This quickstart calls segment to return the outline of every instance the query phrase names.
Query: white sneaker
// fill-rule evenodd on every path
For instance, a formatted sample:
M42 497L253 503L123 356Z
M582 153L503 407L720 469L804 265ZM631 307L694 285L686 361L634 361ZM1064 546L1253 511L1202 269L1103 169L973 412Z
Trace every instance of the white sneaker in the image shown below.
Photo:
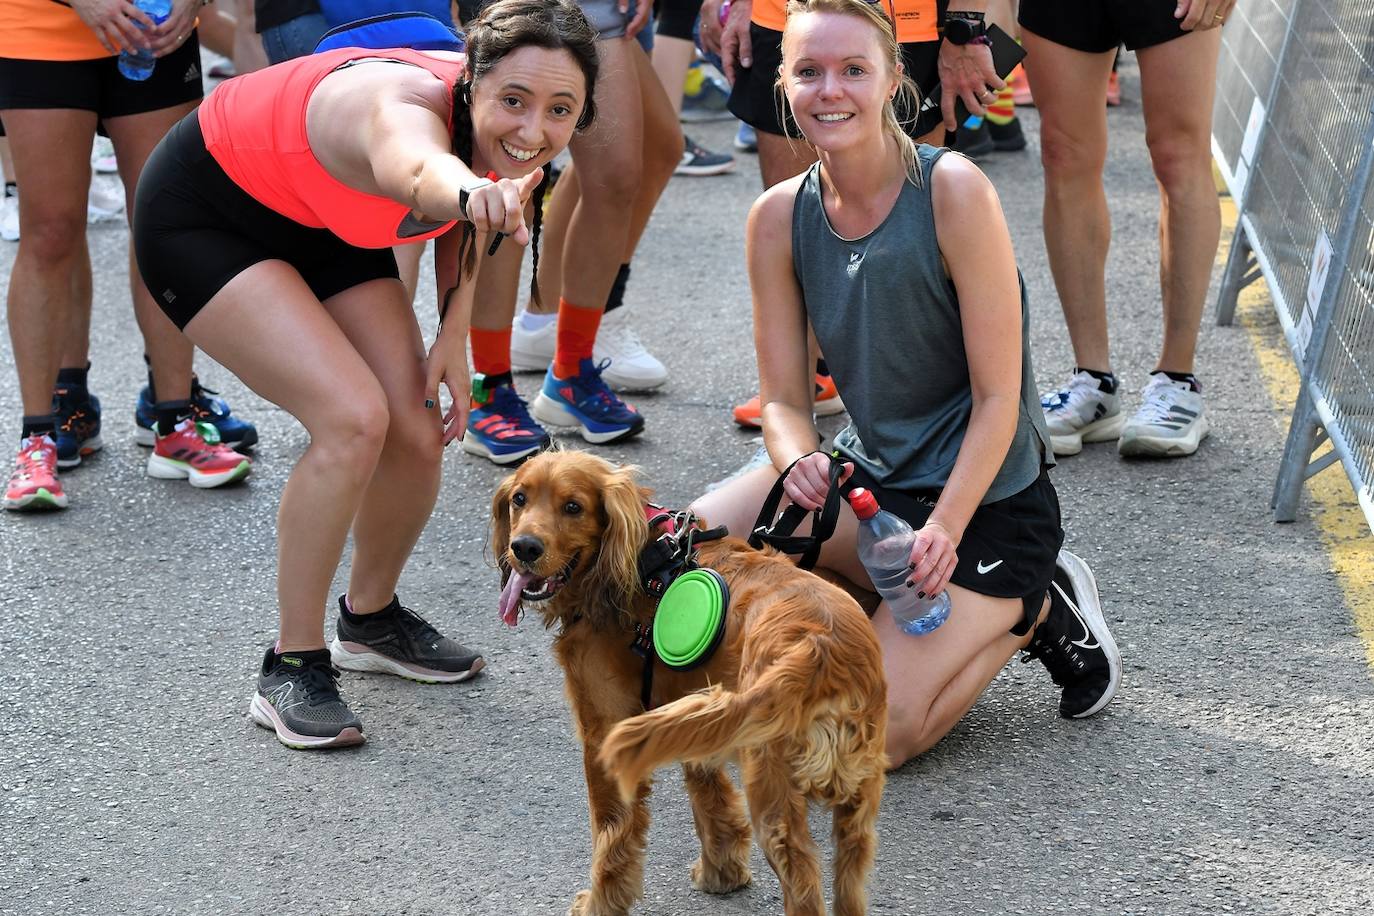
M556 320L551 320L534 330L526 328L522 319L523 311L516 315L512 328L511 355L512 368L514 371L545 372L554 359L556 347Z
M1120 410L1118 393L1101 390L1099 379L1084 370L1074 374L1060 390L1041 393L1041 405L1055 456L1074 456L1082 450L1083 443L1108 441L1118 438L1125 420Z
M595 344L593 358L598 363L609 358L610 363L601 375L608 385L618 390L648 390L662 385L667 380L667 370L660 361L648 352L629 323L627 311L622 308L607 313L602 319ZM546 371L554 358L556 347L556 321L552 321L535 330L528 330L518 314L512 328L511 354L512 369L516 371Z
M602 319L594 348L594 360L598 362L609 359L610 363L603 372L603 380L616 389L642 390L656 388L667 380L667 372L662 363L645 348L629 321L627 310L622 308L607 313Z
M126 203L122 185L117 182L112 183L105 181L93 180L88 195L88 223L95 223L107 220L122 220L126 212L125 207Z
M0 239L11 242L18 241L20 236L18 190L10 191L6 190L0 203Z
M1193 454L1209 432L1209 424L1205 415L1202 396L1186 382L1174 381L1162 372L1156 372L1143 390L1141 406L1125 424L1120 436L1118 451L1122 457L1179 457Z
M94 141L91 159L91 163L96 172L104 174L112 174L117 173L118 167L112 143L109 139L97 135Z

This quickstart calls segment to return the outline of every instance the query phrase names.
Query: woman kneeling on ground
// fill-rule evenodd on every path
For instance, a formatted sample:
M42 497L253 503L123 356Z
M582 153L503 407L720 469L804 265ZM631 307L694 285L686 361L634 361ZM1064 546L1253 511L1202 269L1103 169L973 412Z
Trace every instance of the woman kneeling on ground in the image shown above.
M334 747L364 741L361 723L339 696L335 665L434 682L461 681L481 670L482 657L442 635L395 597L396 583L437 499L443 446L463 432L469 400L465 345L472 300L475 251L496 231L525 244L524 207L548 164L595 115L590 93L598 72L594 32L571 0L497 0L466 33L466 53L342 49L298 59L228 81L174 128L154 153L138 189L133 229L140 271L164 310L192 341L304 425L311 439L281 495L278 523L279 639L263 659L251 716L292 747ZM461 234L463 280L448 301L429 358L389 247L442 236L460 219L470 224L442 241L454 245ZM325 649L323 612L350 528L354 543L348 592L339 598L338 639ZM437 407L440 383L448 386L453 406L442 417Z
M881 5L855 0L791 0L783 38L780 83L801 130L820 158L811 169L766 191L750 212L747 241L766 443L772 462L699 499L694 508L711 522L744 532L781 473L787 497L808 510L821 506L828 492L832 456L820 451L812 414L806 327L809 319L853 422L835 438L835 458L844 462L841 489L868 488L881 507L906 519L917 531L908 586L927 596L947 590L953 607L947 622L923 636L900 630L885 601L872 618L883 647L889 690L888 754L894 767L930 748L955 725L1018 649L1040 658L1062 690L1060 712L1074 718L1095 714L1111 700L1120 678L1120 656L1102 617L1093 577L1084 561L1060 548L1063 539L1057 497L1046 472L1054 460L1041 414L1027 347L1027 305L999 201L988 179L964 157L910 141L897 121L892 100L914 89L902 71L894 30ZM858 519L847 505L817 564L858 583L870 583L857 554Z

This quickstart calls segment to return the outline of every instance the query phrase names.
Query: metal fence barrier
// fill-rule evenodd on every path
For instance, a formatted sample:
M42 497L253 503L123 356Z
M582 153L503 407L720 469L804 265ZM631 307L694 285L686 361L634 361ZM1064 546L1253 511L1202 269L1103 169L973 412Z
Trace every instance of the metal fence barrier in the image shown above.
M1261 277L1267 281L1282 327L1301 373L1302 382L1271 503L1278 522L1294 519L1303 481L1338 460L1344 465L1370 526L1374 527L1374 265L1374 3L1368 0L1240 0L1224 30L1212 148L1237 205L1239 219L1217 302L1217 323L1230 324L1240 290ZM1312 454L1328 440L1332 450L1314 461Z

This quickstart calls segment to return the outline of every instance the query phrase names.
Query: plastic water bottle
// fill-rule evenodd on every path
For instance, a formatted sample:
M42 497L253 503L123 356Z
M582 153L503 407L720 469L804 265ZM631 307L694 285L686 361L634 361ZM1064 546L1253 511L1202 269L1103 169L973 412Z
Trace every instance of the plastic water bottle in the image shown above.
M948 618L951 607L948 592L942 591L937 595L920 598L914 588L907 587L915 532L903 519L879 508L875 496L865 489L856 488L847 497L859 520L858 545L859 556L877 592L886 600L899 627L909 635L922 635L935 630Z
M146 49L126 49L120 53L118 60L118 70L125 78L136 81L146 81L153 72L156 60L152 52ZM172 0L136 0L136 6L150 17L158 25L164 22L172 11Z

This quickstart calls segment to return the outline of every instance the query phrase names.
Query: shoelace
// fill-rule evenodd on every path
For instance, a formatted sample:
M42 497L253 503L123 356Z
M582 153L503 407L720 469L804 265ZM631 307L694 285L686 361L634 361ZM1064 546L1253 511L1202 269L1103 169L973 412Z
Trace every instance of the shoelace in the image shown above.
M528 411L528 404L511 388L503 386L494 389L491 402L485 408L506 421L495 428L502 429L507 427L528 428L534 425L534 421Z
M1142 403L1137 413L1138 418L1148 423L1155 423L1171 418L1172 408L1177 405L1184 392L1173 383L1154 379L1146 387L1142 393Z
M301 674L301 684L308 704L312 706L339 700L338 682L342 673L330 663L325 661L310 664Z
M602 373L611 363L611 359L604 359L599 363L595 364L578 376L577 383L586 392L586 396L578 406L584 408L589 406L597 409L603 414L610 413L621 407L628 409L609 388L602 379Z
M646 353L647 351L637 333L628 323L615 323L610 325L603 324L600 340L605 347L608 343L615 349L619 350L625 358L633 358Z
M1079 376L1074 376L1067 387L1056 391L1047 392L1041 395L1041 405L1043 410L1052 411L1057 411L1075 407L1087 397L1089 391L1094 390L1086 384L1080 385L1072 384Z
M434 627L409 608L400 605L395 615L397 624L412 640L429 644L437 644L443 637Z
M218 391L202 386L197 378L193 377L190 398L192 408L197 416L212 416L216 417L227 416L227 412L222 414L214 400L219 395Z

